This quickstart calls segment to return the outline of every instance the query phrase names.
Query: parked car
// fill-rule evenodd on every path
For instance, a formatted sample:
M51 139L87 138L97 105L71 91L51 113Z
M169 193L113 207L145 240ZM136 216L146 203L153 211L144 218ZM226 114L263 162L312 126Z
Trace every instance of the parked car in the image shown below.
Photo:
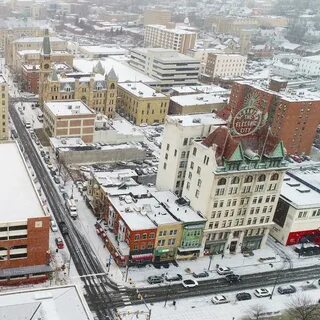
M228 274L230 275L226 275L225 279L227 279L225 280L231 284L237 283L241 281L241 277L239 275L235 274Z
M47 167L49 170L53 168L53 164L49 162L47 165Z
M147 278L147 282L150 284L156 284L163 283L164 281L163 277L161 276L150 276Z
M287 285L289 286L279 286L277 289L277 291L281 294L291 294L296 292L296 288L292 285Z
M198 278L204 278L209 276L209 273L205 271L204 272L196 273L194 272L192 273L193 277Z
M65 200L69 199L69 196L67 192L63 192L62 195Z
M139 174L139 176L143 174L142 170L140 168L136 168L135 170L137 174L138 176Z
M60 180L59 177L55 176L54 175L53 179L56 184L60 184Z
M239 301L244 300L248 300L252 299L251 294L247 292L241 292L237 294L236 295L236 299Z
M179 274L178 274L174 276L170 276L166 275L165 278L165 280L169 282L179 281L182 280L182 276Z
M58 227L55 221L53 220L51 220L50 223L51 230L54 232L57 232L58 231Z
M230 301L223 295L217 295L213 297L212 298L211 300L213 304L220 304L229 303Z
M41 150L40 153L40 154L43 158L46 154L44 150Z
M271 294L271 292L266 288L258 288L260 289L256 289L254 292L254 295L259 298L265 297L269 297Z
M64 244L61 237L57 237L56 239L55 237L55 242L57 246L59 249L63 249L64 248Z
M59 188L60 192L63 193L65 192L65 190L64 186L60 185Z
M198 282L195 280L191 279L187 279L182 281L182 285L186 288L192 288L198 286Z
M232 274L233 272L229 267L225 267L221 266L217 268L217 273L220 275L225 275Z

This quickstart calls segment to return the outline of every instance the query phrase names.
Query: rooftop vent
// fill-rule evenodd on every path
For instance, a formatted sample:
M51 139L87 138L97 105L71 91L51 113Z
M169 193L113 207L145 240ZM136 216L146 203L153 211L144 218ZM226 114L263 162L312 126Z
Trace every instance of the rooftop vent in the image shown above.
M199 118L195 118L191 121L194 123L201 123L201 119Z
M287 185L289 185L291 187L299 187L300 185L300 183L295 183L297 182L293 183L287 183Z

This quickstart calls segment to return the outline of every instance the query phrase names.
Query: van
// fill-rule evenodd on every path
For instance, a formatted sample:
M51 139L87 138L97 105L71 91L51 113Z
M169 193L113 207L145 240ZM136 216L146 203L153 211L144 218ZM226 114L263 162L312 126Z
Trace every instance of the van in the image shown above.
M54 232L57 232L58 231L58 227L55 221L53 220L51 220L50 223L51 230Z

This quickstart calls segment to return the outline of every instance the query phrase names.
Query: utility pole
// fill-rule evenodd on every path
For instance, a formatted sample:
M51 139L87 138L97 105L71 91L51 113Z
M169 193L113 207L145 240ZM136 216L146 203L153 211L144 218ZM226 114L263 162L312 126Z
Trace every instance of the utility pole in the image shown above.
M211 264L213 259L213 255L212 253L209 257L209 260L208 271L210 271Z

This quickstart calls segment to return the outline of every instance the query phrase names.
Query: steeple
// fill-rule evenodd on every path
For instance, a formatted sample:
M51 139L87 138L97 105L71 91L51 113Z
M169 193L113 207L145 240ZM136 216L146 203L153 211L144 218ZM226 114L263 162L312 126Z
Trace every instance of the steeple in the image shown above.
M101 61L97 61L99 62L93 67L93 73L98 74L104 75L105 74L105 70L103 66L102 65Z
M51 52L51 48L49 34L48 29L45 29L45 34L43 40L42 47L41 51L42 55L46 56L50 56Z
M118 81L118 78L113 68L114 67L112 67L107 76L107 80L112 81Z

